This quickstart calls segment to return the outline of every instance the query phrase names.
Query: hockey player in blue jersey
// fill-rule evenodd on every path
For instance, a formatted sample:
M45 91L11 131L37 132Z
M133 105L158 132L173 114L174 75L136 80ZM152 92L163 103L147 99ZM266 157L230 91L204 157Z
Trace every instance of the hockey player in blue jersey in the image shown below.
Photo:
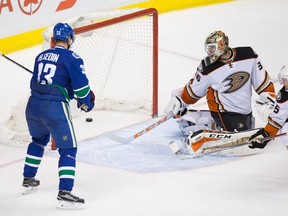
M44 153L45 148L50 139L50 134L54 139L60 156L58 164L59 183L58 202L57 206L61 208L80 208L84 206L84 199L75 196L71 193L74 183L76 162L77 142L70 114L69 101L76 96L78 107L86 112L93 110L95 97L93 92L90 89L89 82L85 74L84 63L81 57L69 49L74 41L74 31L67 23L59 23L54 26L53 33L53 39L56 45L52 48L42 52L36 57L35 61L33 74L30 85L31 93L26 109L26 116L29 132L32 138L32 142L28 146L23 175L24 179L22 184L25 190L25 194L36 190L40 183L35 177Z

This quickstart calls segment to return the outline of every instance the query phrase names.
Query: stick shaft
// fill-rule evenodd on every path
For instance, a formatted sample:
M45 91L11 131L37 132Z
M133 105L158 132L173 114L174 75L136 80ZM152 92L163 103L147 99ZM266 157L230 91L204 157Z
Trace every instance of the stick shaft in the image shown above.
M272 136L265 137L259 140L264 141L265 141L273 139L278 137L281 136L287 135L287 133L282 133L280 134L279 134Z
M142 135L150 131L154 128L155 128L161 124L165 122L174 116L172 111L170 112L162 118L156 122L152 124L146 128L127 138L119 136L112 132L113 133L106 133L105 135L111 139L117 142L122 143L128 143L136 139Z
M1 53L1 56L13 63L25 70L30 73L33 74L33 72L24 66L15 61L7 56L5 54Z
M173 117L173 112L170 112L158 121L151 125L139 132L134 135L133 134L134 139L135 139L144 134L148 132L154 128L158 126L172 117Z

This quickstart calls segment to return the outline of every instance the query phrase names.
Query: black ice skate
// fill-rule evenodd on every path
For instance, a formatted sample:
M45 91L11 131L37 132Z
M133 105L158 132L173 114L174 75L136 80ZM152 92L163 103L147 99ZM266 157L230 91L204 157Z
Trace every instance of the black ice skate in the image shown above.
M72 194L68 191L60 190L57 197L58 202L56 206L57 207L63 209L81 209L83 208L85 203L84 199L78 197Z
M25 194L23 195L28 194L34 192L37 190L39 185L40 185L40 181L34 178L24 178L22 185L24 188L24 190L22 194Z

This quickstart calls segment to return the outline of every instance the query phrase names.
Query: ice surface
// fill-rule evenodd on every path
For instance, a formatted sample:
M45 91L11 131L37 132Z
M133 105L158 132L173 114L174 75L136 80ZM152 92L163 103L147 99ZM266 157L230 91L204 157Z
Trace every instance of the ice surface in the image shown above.
M268 216L272 215L283 216L288 215L288 152L279 140L274 141L260 154L245 157L229 159L208 157L201 160L180 161L169 152L167 140L173 140L181 135L172 119L129 144L119 144L98 135L108 131L121 131L121 135L128 136L151 122L151 118L142 112L128 113L102 111L89 113L74 121L79 140L79 152L74 193L86 199L87 207L80 211L62 211L55 208L58 183L57 161L56 152L47 151L37 176L41 181L40 189L35 193L25 196L21 195L21 188L23 165L26 149L0 145L0 168L1 172L0 197L0 215L20 216L31 215L51 216L64 215L132 216L157 215L173 216L177 215L218 216ZM159 20L159 105L160 115L169 99L171 91L184 85L194 73L200 59L205 55L203 43L207 35L214 30L222 29L229 37L231 46L252 46L260 56L272 78L276 81L277 74L282 65L287 64L288 9L288 1L278 0L239 0L233 2L161 14ZM12 106L29 94L29 80L31 75L4 59L0 58L1 77L0 81L1 97L1 123L8 117ZM8 55L28 68L33 68L34 58L41 48L35 47ZM204 99L194 106L199 109L207 108ZM258 127L264 124L255 112ZM89 123L85 122L85 117L93 117L93 122ZM207 162L203 167L203 161Z

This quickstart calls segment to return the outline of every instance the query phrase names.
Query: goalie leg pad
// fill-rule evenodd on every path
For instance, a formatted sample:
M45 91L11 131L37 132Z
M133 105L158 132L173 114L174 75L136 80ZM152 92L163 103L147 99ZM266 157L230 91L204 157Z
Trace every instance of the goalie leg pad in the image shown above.
M214 131L204 130L197 131L190 135L186 137L183 143L186 143L186 146L189 151L183 152L179 146L179 151L183 153L193 155L193 157L197 157L202 156L208 154L216 153L216 151L219 156L219 153L225 150L234 148L237 146L242 146L242 142L243 143L247 142L251 135L260 129L254 129L241 132ZM243 148L247 149L251 152L247 146L243 146ZM248 150L244 152L249 153ZM243 151L240 152L244 153Z

